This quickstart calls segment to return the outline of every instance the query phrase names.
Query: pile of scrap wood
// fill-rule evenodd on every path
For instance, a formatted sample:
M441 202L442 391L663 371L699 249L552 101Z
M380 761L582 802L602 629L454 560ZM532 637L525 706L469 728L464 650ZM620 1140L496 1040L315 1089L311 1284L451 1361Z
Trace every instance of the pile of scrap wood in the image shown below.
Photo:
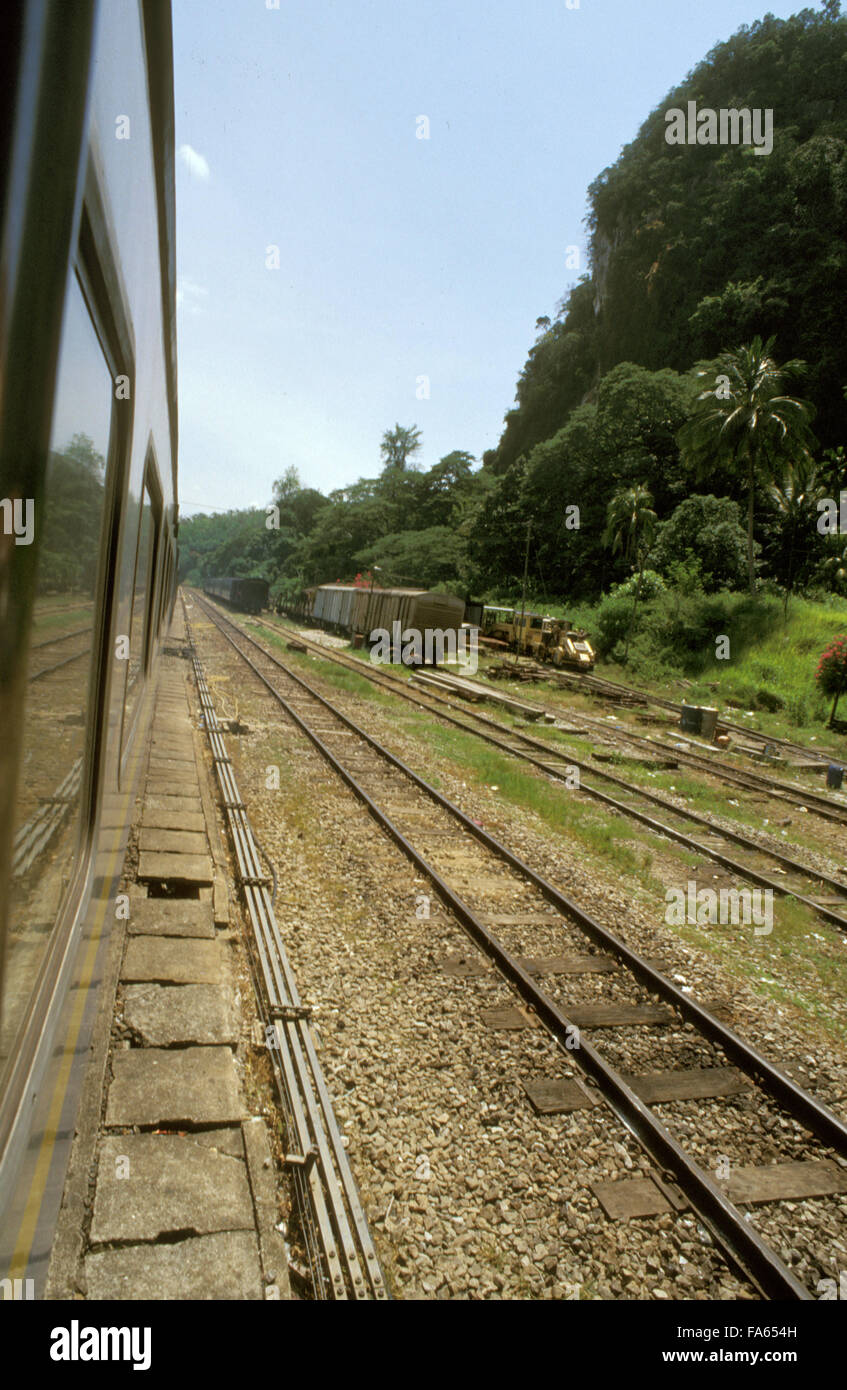
M542 666L534 662L515 664L514 659L490 664L486 674L493 679L506 679L535 682L546 681L568 689L579 690L612 703L626 707L646 706L647 698L639 693L619 688L583 673L558 669L550 666Z
M533 720L543 719L547 722L552 722L554 716L548 714L538 706L526 704L512 697L493 690L483 684L440 671L428 670L425 674L418 672L412 679L413 683L436 689L445 694L452 694L473 702L484 700L497 705L524 719Z
M493 663L487 668L487 675L494 679L512 679L524 681L536 681L549 679L551 672L543 668L534 662L522 664L507 660L501 662Z

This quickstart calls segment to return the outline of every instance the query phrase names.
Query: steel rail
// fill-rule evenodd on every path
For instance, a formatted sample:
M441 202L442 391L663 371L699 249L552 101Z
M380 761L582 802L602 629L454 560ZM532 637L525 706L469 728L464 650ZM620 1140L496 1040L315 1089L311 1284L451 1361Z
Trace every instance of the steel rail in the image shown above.
M36 623L44 618L58 614L65 614L82 610L89 608L93 608L93 600L82 600L79 602L71 602L50 608L40 609L34 606L33 613L33 618Z
M559 674L575 681L577 684L591 682L589 689L594 688L602 695L604 687L616 694L622 694L639 699L641 702L670 710L675 713L681 713L684 704L642 690L587 673L580 674L576 671L560 671ZM718 718L716 727L732 733L736 733L765 744L773 744L822 762L828 762L828 755L805 747L782 737L764 734L757 730L752 730L725 718Z
M775 777L767 777L750 769L734 768L717 758L713 760L693 750L685 752L672 748L680 762L690 762L693 766L706 767L714 774L738 783L766 790L776 788L796 799L793 804L813 805L815 813L840 822L847 822L847 806L843 807L812 789L806 789L795 783L785 782ZM617 734L622 738L660 748L668 747L652 736L612 729L596 717L581 712L573 716L607 732ZM731 725L733 731L747 734L763 742L778 743L791 750L818 759L823 765L830 757L785 741L746 730L741 726ZM522 694L519 699L540 711L560 717L562 713ZM683 706L669 706L678 711ZM680 730L679 737L686 738L685 734ZM578 680L585 678L573 676Z
M557 889L459 808L332 704L301 677L225 617L226 623L369 745L383 758L396 767L460 822L466 830L523 876L527 877L559 911L576 920L598 944L613 952L653 993L657 993L680 1010L698 1029L729 1053L742 1069L764 1081L772 1094L820 1139L847 1157L847 1125L749 1044L632 950L619 938ZM264 677L257 671L259 678L271 689ZM226 632L221 633L238 650ZM242 658L251 666L249 658L242 652ZM293 717L300 722L294 710Z
M28 677L29 682L33 682L78 660L89 653L91 648L88 646L56 663L42 668Z
M733 767L717 758L713 759L690 749L683 751L652 736L610 727L595 716L580 712L570 716L607 733L616 735L623 742L629 741L670 753L682 764L706 770L715 777L749 789L780 793L778 799L784 804L803 806L812 813L837 823L847 824L847 806L842 806L815 790L747 769ZM313 641L295 629L288 629L271 620L259 619L261 623L278 631L296 633L296 640L330 660L338 662L379 683L379 679L364 663ZM564 716L564 711L529 698L522 692L517 699L542 713L558 719ZM407 683L394 676L386 676L386 680L402 688ZM488 685L480 684L480 694L488 695ZM484 717L468 710L470 716L479 719ZM574 673L574 679L584 679ZM440 698L429 693L429 698Z
M810 1295L719 1188L687 1154L618 1073L586 1042L572 1049L575 1027L547 994L371 798L365 789L225 629L232 628L322 707L453 816L487 848L529 880L561 913L578 921L598 943L607 948L653 991L676 1005L709 1038L766 1084L773 1094L825 1142L847 1152L847 1126L702 1007L683 994L657 970L587 914L352 721L294 672L264 650L261 645L208 605L201 604L219 631L382 827L432 883L474 939L486 951L572 1059L597 1082L608 1103L661 1167L669 1169L694 1209L722 1247L768 1297L810 1299Z
M302 1196L307 1195L317 1230L311 1253L318 1290L328 1290L335 1299L387 1299L388 1293L317 1054L309 1023L310 1010L304 1006L280 934L255 841L239 792L186 612L185 621L198 695L236 858L238 875L251 922L262 988L256 991L274 1044L269 1049L289 1133L296 1141L296 1150L285 1156ZM319 1248L326 1266L327 1280L314 1256Z
M38 650L46 646L54 645L85 633L90 633L92 629L90 625L68 632L62 633L56 636L50 637L38 642L31 644L30 651Z
M720 780L732 783L746 789L768 793L783 804L803 807L811 813L839 824L847 824L847 806L842 806L810 788L764 776L749 769L735 768L718 759L712 759L690 747L685 751L656 737L626 729L613 728L594 717L581 713L574 716L594 728L615 736L622 742L642 745L673 755L680 763L706 772ZM680 738L686 739L685 734L680 731Z
M346 1297L345 1273L354 1297L367 1298L369 1286L374 1297L385 1297L384 1284L334 1117L307 1024L308 1012L302 1005L266 892L256 848L235 781L202 671L197 672L198 691L228 816L242 884L254 929L272 1027L282 1026L288 1047L278 1049L299 1151L288 1160L306 1169L335 1297ZM354 1219L364 1227L356 1233L365 1253L365 1269L361 1265L330 1154L327 1131ZM315 1103L308 1081L310 1070L326 1113ZM319 1161L322 1185L318 1183L315 1156Z
M12 876L18 878L27 873L39 856L48 846L55 832L59 829L69 810L76 802L79 790L83 759L78 758L50 797L42 798L42 804L28 822L21 826L14 837L12 855Z
M435 711L439 718L484 740L502 751L526 761L547 775L568 782L567 768L575 767L660 807L678 818L700 824L712 835L776 861L801 877L828 886L843 897L847 908L847 885L780 852L757 842L739 832L725 827L694 811L684 810L657 793L628 782L614 774L595 767L568 752L559 751L520 730L508 729L486 715L462 708L462 714L510 739L516 739L545 753L547 760L537 758L499 738L471 727L454 716ZM762 887L768 888L781 897L793 897L839 930L847 932L847 917L803 893L659 820L580 780L579 790L604 804L617 813L635 819L651 830L703 855ZM359 674L422 708L428 708L427 700L456 711L457 707L442 694L404 690L406 682L377 676L360 663L346 660L312 643L325 658ZM552 757L563 760L562 770L548 760Z
M608 781L627 792L659 806L677 817L703 826L711 834L778 862L804 878L829 886L844 898L847 909L847 886L819 870L813 869L732 829L719 825L697 812L681 809L659 794L628 782L616 775L595 767L567 752L558 752L521 731L505 731L508 737L516 738L562 760L570 767L576 767L592 776ZM794 889L692 837L585 783L580 779L579 790L601 801L619 813L636 819L655 832L665 835L764 887L769 887L780 896L792 897L808 906L825 920L847 932L847 918L806 894ZM478 734L494 745L533 764L545 773L566 780L566 770L559 771L554 764L532 756L490 735ZM456 719L450 719L456 725L478 733ZM485 718L468 710L469 718Z

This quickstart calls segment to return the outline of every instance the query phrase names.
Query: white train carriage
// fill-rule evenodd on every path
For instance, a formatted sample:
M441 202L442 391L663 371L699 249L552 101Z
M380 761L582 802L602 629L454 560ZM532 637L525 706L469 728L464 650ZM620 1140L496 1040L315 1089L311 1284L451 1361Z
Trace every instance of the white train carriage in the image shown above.
M175 301L173 78L170 5L165 1L27 0L6 8L17 20L5 30L0 215L3 313L0 317L0 498L27 498L34 515L33 534L24 545L7 544L0 567L0 644L5 670L0 685L0 970L0 1278L30 1279L41 1298L99 996L116 923L116 897L143 767L159 656L175 595L178 526ZM28 656L63 612L68 628L86 625L90 640L69 665L56 666L45 680L32 681Z

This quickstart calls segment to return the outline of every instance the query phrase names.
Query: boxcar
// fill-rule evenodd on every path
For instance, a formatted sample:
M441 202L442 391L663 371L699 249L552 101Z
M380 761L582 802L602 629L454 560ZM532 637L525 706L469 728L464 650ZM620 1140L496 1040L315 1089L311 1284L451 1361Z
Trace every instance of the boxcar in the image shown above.
M457 633L464 623L465 605L464 600L449 594L438 592L424 592L416 597L411 608L411 621L409 625L422 631L429 629L436 630L456 629Z
M381 588L331 584L317 587L307 591L305 606L308 610L308 619L336 632L349 635L364 634L366 641L379 629L394 637L394 623L399 623L401 631L416 630L424 636L428 630L454 634L457 647L465 616L465 601L449 594L412 588Z
M219 599L238 611L257 613L268 606L269 581L253 577L247 578L223 577L210 579L204 582L204 592L211 597Z

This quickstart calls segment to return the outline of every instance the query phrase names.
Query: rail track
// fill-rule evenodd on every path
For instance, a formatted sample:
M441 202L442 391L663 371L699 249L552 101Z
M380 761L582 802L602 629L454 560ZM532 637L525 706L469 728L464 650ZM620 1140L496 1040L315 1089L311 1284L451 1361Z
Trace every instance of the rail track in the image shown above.
M683 704L630 686L588 673L559 672L558 676L575 689L583 688L601 696L608 695L618 698L628 698L638 703L664 708L678 715L682 712ZM763 746L770 745L782 748L789 752L823 763L830 761L829 755L777 736L764 734L721 716L717 722L717 730L744 737Z
M28 676L28 680L32 683L72 664L88 654L91 649L88 645L56 662L43 667Z
M33 651L49 646L56 645L72 638L85 634L90 634L91 630L90 624L79 628L53 636L32 644L30 650Z
M61 826L70 809L76 805L79 794L83 759L77 758L63 780L49 798L42 798L38 810L16 833L13 844L12 857L12 874L16 879L28 873L42 853L47 849L53 837Z
M712 755L699 754L690 747L691 738L679 730L676 744L670 745L652 735L638 734L632 731L612 729L601 720L581 711L577 714L569 714L568 718L615 736L621 741L646 746L672 754L681 764L709 771L721 780L754 790L760 790L777 795L788 804L802 806L825 819L847 825L847 807L815 791L764 773L735 767ZM823 767L830 757L785 741L755 733L749 736L766 744L780 745L788 750L819 762ZM521 691L520 700L542 712L560 715L561 711L554 710L528 697ZM733 729L745 735L750 731L733 725ZM688 750L679 749L679 741L689 743ZM667 705L678 712L683 706Z
M61 614L93 608L93 600L83 600L75 602L71 601L66 603L48 608L38 608L37 603L34 609L34 617L37 622L45 618Z
M585 1034L606 1027L617 1030L678 1027L680 1019L690 1023L723 1064L716 1070L728 1075L727 1060L756 1082L764 1106L775 1104L817 1139L816 1156L847 1155L847 1126L838 1116L643 957L490 834L237 625L196 595L197 605L266 690L420 872L427 876L441 899L562 1051L561 1055L584 1073L665 1175L671 1179L730 1260L767 1298L808 1299L813 1297L715 1179L688 1154L642 1096L646 1080L621 1072ZM552 958L530 960L516 950L520 923L550 923L560 947L563 937L571 949L600 948L563 971ZM593 971L618 984L617 1003L595 1007L564 1004L556 976L562 973L590 978ZM837 1191L847 1190L847 1179L835 1164L823 1163ZM689 1084L705 1081L705 1073L675 1073ZM699 1098L726 1095L719 1086L696 1091ZM645 996L662 1001L668 1010L638 1001ZM651 1032L651 1042L659 1053L662 1034ZM553 976L553 983L540 984L541 975ZM620 984L630 1000L620 1003Z
M694 811L682 809L664 795L634 785L615 773L597 768L567 751L561 753L540 739L521 730L509 729L490 717L455 704L444 695L409 689L407 681L368 668L364 663L343 656L298 635L297 639L323 658L354 671L420 708L429 708L438 717L564 784L570 793L582 793L606 806L610 811L628 817L752 883L772 891L777 897L792 897L808 906L825 922L847 933L847 883L824 873ZM592 784L596 779L617 789L615 796ZM785 873L781 879L766 871L767 864L776 865ZM574 786L573 769L579 770L579 788ZM662 819L657 818L652 808L662 811Z
M304 1006L277 925L267 879L233 773L203 669L195 647L187 612L185 622L197 690L237 863L238 877L253 930L251 960L256 998L263 1013L264 1037L276 1039L268 1050L283 1111L290 1150L285 1156L286 1165L292 1173L314 1289L320 1298L387 1300L387 1289L317 1055L308 1008Z
M593 728L607 737L614 736L618 741L648 748L671 756L681 765L704 771L721 780L749 790L765 792L778 798L786 804L804 808L826 820L847 825L847 806L815 791L761 772L735 767L716 757L697 753L690 748L691 740L680 731L677 742L669 744L656 737L627 730L611 728L606 722L581 711L577 714L568 711L568 722ZM363 662L344 657L319 643L313 642L297 631L297 639L314 651L334 660L350 662L352 668L371 678L371 673ZM560 708L550 707L528 696L522 689L518 698L521 703L536 708L540 714L559 720L564 712ZM806 753L825 762L827 758L795 745L785 744L794 751ZM294 631L263 617L264 624L288 632ZM589 680L588 676L573 675L574 681ZM678 747L681 740L689 744L688 750ZM480 689L486 693L488 686L480 682ZM400 678L393 678L398 685L406 684ZM682 706L671 706L677 711ZM775 739L765 741L776 743Z
M721 781L753 791L758 791L777 798L786 804L804 808L825 820L847 825L847 807L813 790L746 769L736 768L719 759L693 751L686 736L680 732L679 739L689 745L687 750L650 735L637 733L631 730L613 728L599 719L581 713L573 718L580 723L614 738L619 742L647 748L673 756L681 765L704 771Z
M40 651L48 647L52 647L81 636L90 636L92 630L90 624L68 631L64 631L31 644L30 652ZM58 661L44 666L29 674L28 679L30 683L42 678L73 663L89 653L91 649L90 643Z

